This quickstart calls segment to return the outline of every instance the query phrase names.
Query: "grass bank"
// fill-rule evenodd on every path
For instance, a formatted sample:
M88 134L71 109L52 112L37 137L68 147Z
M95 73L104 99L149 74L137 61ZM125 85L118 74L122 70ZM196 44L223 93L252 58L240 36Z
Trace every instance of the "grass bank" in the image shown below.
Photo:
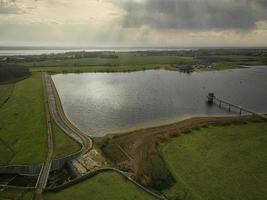
M102 173L90 179L86 180L71 187L57 192L51 192L45 194L45 200L71 200L75 199L94 200L134 200L138 199L139 200L149 200L156 199L138 188L134 185L126 180L118 174L111 172L106 173Z
M29 164L37 164L43 162L46 150L46 131L44 107L44 100L43 95L41 75L35 73L29 78L15 84L14 90L8 102L1 108L0 117L0 138L5 147L0 149L0 165Z
M8 96L9 99L0 109L0 165L31 165L38 164L43 162L46 154L47 143L47 128L46 126L44 101L42 80L41 73L34 73L31 77L12 85L13 84L5 85L0 85L1 102L5 101ZM59 158L75 152L80 149L80 145L73 140L67 135L53 122L53 130L55 146L54 151L54 158Z
M16 199L23 200L32 200L33 194L33 192L24 190L16 189L8 189L0 188L0 199L3 200L18 200Z
M11 96L13 89L14 85L12 84L3 84L1 85L0 83L0 108L2 107L4 103L6 103L10 96Z
M81 149L81 145L70 137L63 131L60 129L54 121L52 121L52 127L54 143L54 148L53 157L54 159L61 158L65 156L76 152L80 150Z
M176 180L176 184L169 190L164 191L171 199L196 200L234 200L238 199L247 200L251 199L256 200L267 199L267 161L266 157L267 153L267 123L251 123L244 125L234 125L222 127L211 127L193 131L189 134L179 136L172 139L166 143L160 145L160 151L169 169Z

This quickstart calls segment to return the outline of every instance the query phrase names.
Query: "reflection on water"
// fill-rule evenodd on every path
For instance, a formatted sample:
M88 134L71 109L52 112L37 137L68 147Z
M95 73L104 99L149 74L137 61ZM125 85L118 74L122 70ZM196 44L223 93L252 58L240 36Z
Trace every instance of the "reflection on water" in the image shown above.
M56 85L66 113L69 118L73 122L81 129L93 136L101 136L111 132L118 132L127 129L144 126L161 122L172 121L180 117L184 117L194 115L209 115L228 114L228 112L220 109L215 106L211 107L207 106L205 102L207 93L213 91L219 97L247 108L260 112L267 112L267 67L252 67L254 68L232 70L217 72L203 72L187 74L172 71L156 70L128 73L95 73L73 74L62 74L54 75L53 79Z

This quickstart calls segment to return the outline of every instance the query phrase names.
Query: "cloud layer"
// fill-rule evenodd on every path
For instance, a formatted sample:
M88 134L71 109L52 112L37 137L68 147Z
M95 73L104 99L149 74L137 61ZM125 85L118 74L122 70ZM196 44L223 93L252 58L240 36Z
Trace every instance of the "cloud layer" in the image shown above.
M3 14L17 14L21 11L20 10L16 5L14 2L15 1L0 1L0 15Z
M0 0L0 35L0 45L81 45L92 46L103 45L107 46L124 45L165 45L188 46L250 46L267 45L267 0L77 0L73 1L69 0Z
M123 22L125 27L133 27L148 26L157 29L168 29L191 30L200 30L215 29L219 30L232 29L250 29L255 28L257 22L267 20L267 0L145 0L141 1L127 0L123 0L120 5L126 10L126 15Z

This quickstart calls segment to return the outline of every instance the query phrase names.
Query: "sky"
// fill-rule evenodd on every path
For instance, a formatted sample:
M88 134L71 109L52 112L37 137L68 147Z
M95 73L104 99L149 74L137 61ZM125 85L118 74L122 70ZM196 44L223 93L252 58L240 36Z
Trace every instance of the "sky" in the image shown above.
M145 46L177 46L184 47L191 46L195 47L204 46L267 46L267 0L0 0L0 46L23 46L27 45L32 46Z

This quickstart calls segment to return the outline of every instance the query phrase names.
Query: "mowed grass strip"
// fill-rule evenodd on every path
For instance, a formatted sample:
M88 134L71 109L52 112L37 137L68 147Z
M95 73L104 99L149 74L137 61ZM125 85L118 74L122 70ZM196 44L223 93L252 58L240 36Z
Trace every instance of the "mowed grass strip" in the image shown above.
M260 200L267 199L267 123L255 123L255 124L228 126L224 127L213 127L207 128L174 138L160 146L160 151L168 166L177 181L176 185L166 192L170 199L179 199L186 200L188 199L201 200Z
M141 190L131 183L127 181L121 176L116 173L106 172L107 173L102 173L94 177L82 182L65 189L58 192L51 192L45 194L45 200L71 200L75 199L92 200L151 200L155 200L155 198L145 192Z
M0 109L0 138L7 146L11 148L13 152L13 156L10 160L6 160L2 153L6 152L0 152L0 165L25 165L38 164L43 162L46 154L46 133L45 112L41 74L35 72L31 77L16 84L11 97L7 103Z
M56 159L61 158L79 151L81 149L81 145L77 142L74 140L58 127L56 123L53 120L52 123L52 129L53 133L54 147L53 158Z

